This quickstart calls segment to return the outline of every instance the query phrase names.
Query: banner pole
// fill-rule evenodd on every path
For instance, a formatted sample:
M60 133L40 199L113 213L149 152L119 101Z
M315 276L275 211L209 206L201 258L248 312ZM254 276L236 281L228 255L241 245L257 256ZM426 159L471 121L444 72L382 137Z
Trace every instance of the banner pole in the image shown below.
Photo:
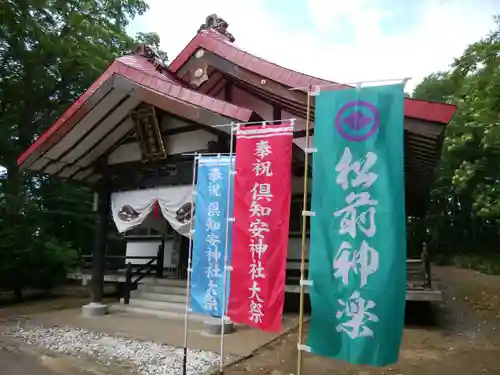
M341 83L335 82L337 83L330 83L318 85L313 85L317 89L326 88L330 88L342 86L346 86L345 89L354 88L350 85L372 84L379 83L384 83L402 81L405 85L413 77L405 77L403 78L377 79L373 80L355 81ZM311 86L307 86L303 87L292 87L287 90L294 91L300 91L311 88Z
M221 326L220 351L220 360L219 373L222 375L224 372L224 340L225 330L226 304L227 294L226 290L228 274L230 270L228 263L229 228L232 218L230 218L231 210L230 211L231 197L231 186L233 167L233 163L232 159L233 155L233 146L235 125L231 125L229 153L229 165L227 197L226 220L225 242L224 259L224 264L223 287L222 303Z
M279 124L287 122L292 122L296 120L296 118L288 118L290 119L270 120L269 121L265 120L254 121L239 123L233 123L235 122L230 123L215 125L212 126L212 128L219 128L231 126L237 126L242 125L240 126L257 125L268 125Z
M312 87L309 85L307 92L307 106L306 113L305 136L305 142L306 146L304 162L303 202L301 229L301 252L300 275L300 291L299 314L298 342L297 375L302 375L303 367L302 347L303 343L303 334L304 326L303 322L304 316L305 292L305 260L307 243L306 242L307 215L303 214L307 211L308 195L309 154L310 124L311 98L311 93Z
M182 375L187 375L187 363L188 341L189 308L190 300L190 285L191 279L192 257L193 238L194 206L196 191L195 192L196 182L196 170L198 158L199 157L197 153L195 153L193 159L192 184L192 196L190 228L189 234L190 234L189 241L187 277L187 282L185 304L184 329L184 337L183 360L183 370Z

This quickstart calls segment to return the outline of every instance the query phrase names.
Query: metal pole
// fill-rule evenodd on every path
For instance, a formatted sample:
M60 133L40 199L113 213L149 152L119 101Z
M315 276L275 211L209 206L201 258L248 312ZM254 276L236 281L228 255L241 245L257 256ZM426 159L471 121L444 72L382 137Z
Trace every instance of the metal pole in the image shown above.
M307 210L308 186L309 152L310 124L311 95L311 87L309 86L307 94L307 110L306 115L305 138L306 147L305 154L304 167L303 200L301 231L301 252L300 275L300 293L299 316L298 341L297 375L302 375L303 364L302 361L302 352L301 347L303 343L303 323L305 292L304 278L305 274L306 239L306 231L307 217L303 212Z
M291 91L302 90L308 89L309 94L313 88L318 89L325 88L330 88L342 86L346 86L346 88L353 88L348 86L354 85L357 86L363 84L384 83L389 82L402 81L405 85L408 80L413 79L410 77L403 77L405 78L382 79L374 80L358 81L343 83L329 83L325 84L313 85L301 87L294 87L287 89Z
M204 153L200 154L200 153L195 152L193 153L182 153L181 156L194 156L198 155L203 156L217 156L230 155L227 153Z
M235 123L221 124L212 126L212 128L226 127L231 126L238 126L257 125L261 124L266 125L270 125L276 123L281 123L292 122L296 120L296 118L289 118L291 119L275 120L268 120L270 121L264 120L247 122L239 123Z
M231 197L231 184L233 168L233 146L235 126L231 127L229 152L230 158L229 165L227 197L226 222L225 242L224 259L223 291L222 300L221 328L220 349L220 360L219 373L222 375L224 372L224 343L226 308L226 288L229 269L228 260L229 231L231 219L230 217L231 209L230 211Z
M187 363L188 341L188 331L189 315L190 293L191 272L192 262L193 231L194 215L194 205L196 193L195 189L196 185L196 168L199 155L195 154L193 159L192 184L192 194L191 215L189 236L190 242L189 240L187 279L187 283L185 303L184 331L184 337L183 360L183 375L187 375Z

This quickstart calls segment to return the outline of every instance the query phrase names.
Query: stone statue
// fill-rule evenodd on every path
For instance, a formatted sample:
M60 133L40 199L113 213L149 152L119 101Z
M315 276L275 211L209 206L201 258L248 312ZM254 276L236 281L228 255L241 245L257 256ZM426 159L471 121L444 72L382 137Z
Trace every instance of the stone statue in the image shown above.
M223 35L227 37L230 42L236 41L233 35L227 31L229 25L226 21L214 14L207 16L205 23L201 25L199 29L198 28L198 33L204 30L212 29Z

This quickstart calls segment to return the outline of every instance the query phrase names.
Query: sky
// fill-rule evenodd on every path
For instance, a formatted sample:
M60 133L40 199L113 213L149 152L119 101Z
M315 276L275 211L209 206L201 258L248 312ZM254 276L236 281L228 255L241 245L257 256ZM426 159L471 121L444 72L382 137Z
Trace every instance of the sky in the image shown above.
M161 46L169 55L171 61L194 36L208 14L215 13L229 23L228 31L233 34L239 47L253 54L288 68L338 82L345 83L364 81L410 78L405 91L410 92L424 77L433 72L447 69L455 57L459 57L466 47L487 34L494 26L493 15L500 14L500 0L244 0L184 0L173 3L165 0L146 0L150 7L148 12L132 21L127 30L133 35L137 32L157 32L161 39Z

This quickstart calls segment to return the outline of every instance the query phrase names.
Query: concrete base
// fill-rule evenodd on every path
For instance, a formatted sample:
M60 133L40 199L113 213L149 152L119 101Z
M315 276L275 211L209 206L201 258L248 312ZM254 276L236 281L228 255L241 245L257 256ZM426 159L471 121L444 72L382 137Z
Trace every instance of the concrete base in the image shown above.
M215 318L211 317L213 318L208 318L203 321L203 332L209 335L220 335L222 330L221 318ZM226 318L224 321L224 334L230 334L235 332L235 328L234 324L230 319Z
M108 312L108 306L104 304L92 302L88 304L83 306L82 307L82 317L97 317L106 315Z

